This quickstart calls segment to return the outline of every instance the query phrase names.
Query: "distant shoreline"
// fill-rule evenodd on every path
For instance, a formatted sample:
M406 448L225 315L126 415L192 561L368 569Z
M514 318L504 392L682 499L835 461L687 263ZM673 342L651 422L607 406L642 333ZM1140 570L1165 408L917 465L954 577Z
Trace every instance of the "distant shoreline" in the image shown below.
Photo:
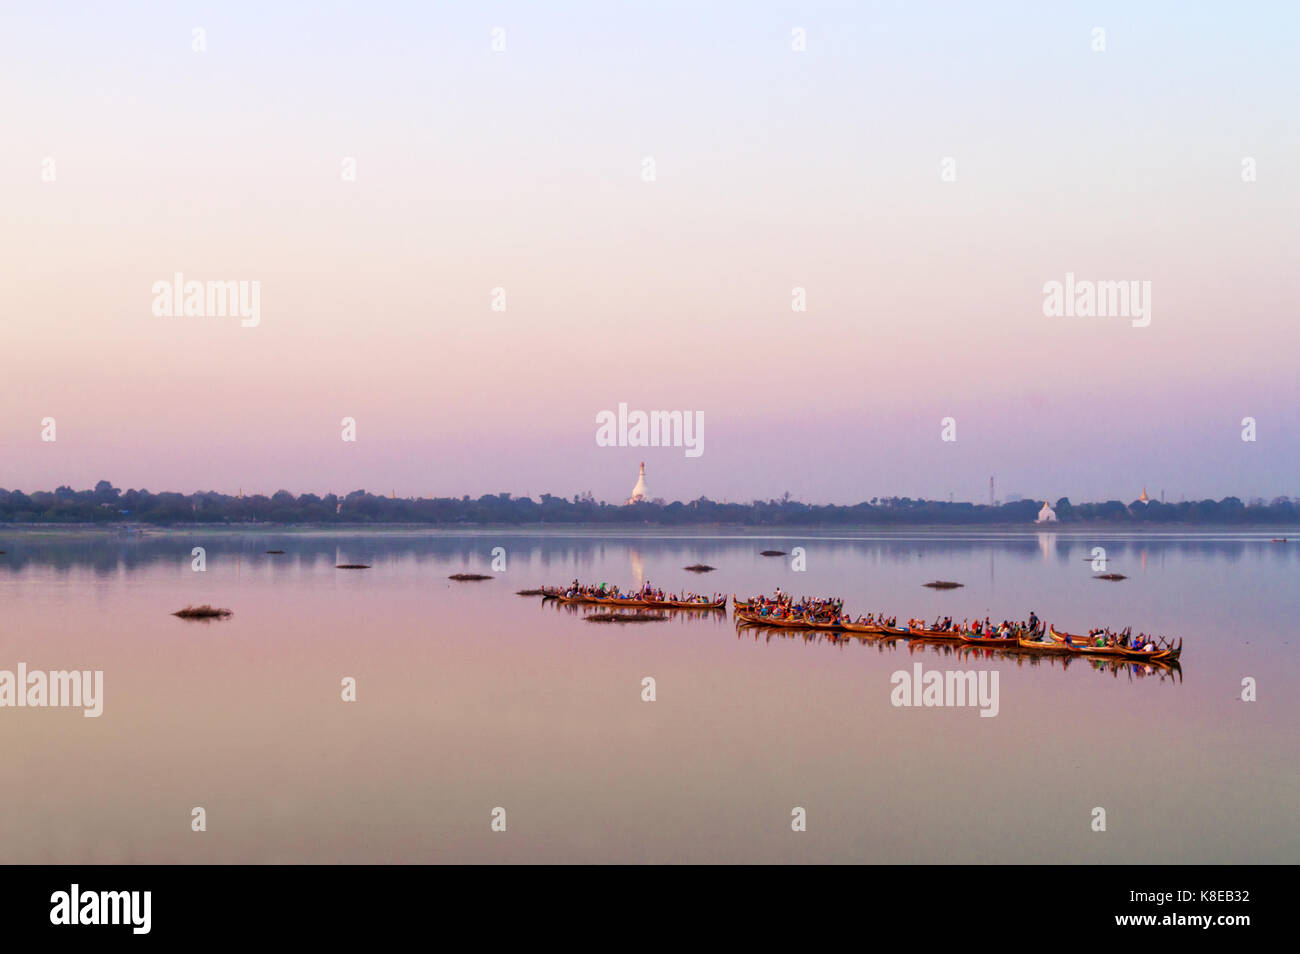
M1097 532L1124 532L1138 535L1195 532L1249 533L1263 537L1282 537L1300 543L1300 525L1272 526L1247 523L1149 523L1077 521L1043 526L1012 523L948 524L777 525L693 524L688 525L583 523L484 523L480 524L366 523L279 524L262 522L105 525L101 523L0 523L0 537L9 532L26 534L90 534L106 536L153 536L219 532L238 533L321 534L402 533L411 535L488 532L599 533L607 536L665 534L680 536L728 534L768 539L800 534L879 533L909 533L941 531L970 537L991 532L1036 535L1045 533L1086 534Z
M187 494L130 489L123 491L102 479L92 489L25 492L0 488L0 526L63 526L145 530L149 528L218 527L439 529L602 527L614 532L643 530L726 529L746 533L770 533L781 529L870 530L932 527L1060 532L1109 526L1148 528L1252 527L1269 529L1300 526L1300 502L1284 495L1271 499L1230 497L1164 503L1142 496L1126 504L1118 500L1074 503L1062 496L1054 505L1029 499L982 504L903 497L875 497L852 504L808 504L784 495L779 499L721 503L704 496L688 501L651 500L618 505L596 500L589 492L566 498L543 493L536 499L503 493L469 497L401 498L354 491L344 496L278 491L271 495L232 496L209 491Z

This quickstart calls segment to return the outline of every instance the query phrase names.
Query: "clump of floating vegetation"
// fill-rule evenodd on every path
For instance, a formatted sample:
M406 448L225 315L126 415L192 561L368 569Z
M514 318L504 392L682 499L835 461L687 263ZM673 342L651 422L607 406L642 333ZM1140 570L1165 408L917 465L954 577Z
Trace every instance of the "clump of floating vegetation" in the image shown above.
M630 613L601 612L588 615L584 618L590 622L640 622L663 621L668 618L665 614L640 612Z
M223 608L216 608L207 604L199 606L188 606L171 614L184 619L224 619L233 615L231 610Z
M469 573L458 573L448 576L449 579L460 581L478 581L491 579L492 577L488 575Z
M286 551L282 549L270 549L265 551L268 554L285 554Z
M1117 573L1108 573L1094 576L1094 579L1117 581L1128 579L1125 575Z
M336 565L336 568L343 569L366 569L371 567L367 564L354 564L350 563L348 564L340 564Z
M781 556L786 555L785 551L775 550L764 550L760 552L760 555L772 557L773 556Z
M714 570L717 568L706 564L699 563L684 567L684 569L690 572L699 573L709 572Z
M536 588L534 589L529 589L516 591L517 595L524 596L538 596L547 595L547 590L540 588Z
M950 581L935 580L937 581L927 582L923 586L936 589L950 589L963 587L965 584Z

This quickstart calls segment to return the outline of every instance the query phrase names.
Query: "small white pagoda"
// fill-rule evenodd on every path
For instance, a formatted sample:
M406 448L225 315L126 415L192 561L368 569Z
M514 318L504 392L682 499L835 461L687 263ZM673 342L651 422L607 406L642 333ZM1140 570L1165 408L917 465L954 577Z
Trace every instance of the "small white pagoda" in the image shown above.
M1039 512L1036 521L1039 524L1057 522L1057 517L1047 501L1044 501L1042 508Z
M650 498L645 476L645 465L643 461L640 465L639 477L630 497L625 501L625 505L629 505L641 502L647 502Z

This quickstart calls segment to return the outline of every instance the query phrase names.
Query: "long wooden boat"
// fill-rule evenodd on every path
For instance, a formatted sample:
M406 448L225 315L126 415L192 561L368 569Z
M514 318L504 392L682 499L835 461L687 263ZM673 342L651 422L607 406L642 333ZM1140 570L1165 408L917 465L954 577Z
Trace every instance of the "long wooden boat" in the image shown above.
M1178 659L1181 654L1182 643L1181 638L1173 648L1163 647L1150 651L1146 651L1122 647L1118 647L1122 659L1152 661L1170 661Z
M619 597L600 597L584 594L576 596L569 596L557 594L553 598L562 603L600 605L627 608L670 609L685 610L725 610L726 604L725 596L716 601L706 602L671 600L644 600Z
M1135 660L1158 661L1175 661L1181 654L1182 640L1174 647L1159 647L1150 651L1118 646L1095 646L1092 639L1071 634L1061 633L1049 626L1049 636L1055 641L1066 646L1070 652L1083 655L1104 656Z
M1122 656L1121 647L1115 646L1097 646L1095 642L1096 636L1083 636L1056 631L1053 626L1049 626L1049 638L1056 642L1066 645L1068 649L1077 653L1085 652L1092 655L1107 656Z
M843 630L852 633L868 635L876 635L903 636L907 635L907 631L896 627L891 627L875 623L868 624L844 623L840 625Z
M737 621L752 625L786 629L804 629L828 631L845 631L845 624L826 621L815 621L804 619L766 616L762 616L749 611L737 610L735 614Z
M1063 633L1055 630L1053 625L1049 625L1048 634L1051 639L1056 642L1077 644L1082 645L1088 641L1088 637L1075 634Z
M965 644L989 647L1007 647L1018 646L1019 636L1003 638L997 637L976 636L965 633L959 633L958 638Z
M647 600L617 597L619 598L593 598L588 601L596 604L629 608L704 610L726 610L726 601L725 597L715 601L706 602L698 601L668 600Z
M943 640L954 641L965 638L961 632L955 629L949 630L909 629L905 630L905 634L914 639L937 640Z
M1044 641L1019 637L1018 642L1018 648L1033 652L1059 654L1068 654L1073 650L1064 643L1051 640Z
M726 600L725 596L715 601L671 601L651 602L646 605L653 607L680 609L711 610L726 610Z

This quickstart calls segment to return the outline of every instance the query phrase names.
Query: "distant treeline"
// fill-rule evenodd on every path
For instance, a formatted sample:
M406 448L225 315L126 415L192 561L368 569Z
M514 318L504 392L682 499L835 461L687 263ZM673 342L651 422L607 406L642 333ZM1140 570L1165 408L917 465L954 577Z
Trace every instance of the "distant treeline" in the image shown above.
M853 505L811 505L788 499L723 504L706 498L685 502L612 505L594 500L590 493L567 498L543 494L538 500L502 494L455 498L392 498L356 491L345 496L279 493L239 497L210 492L188 494L118 489L101 480L93 490L75 491L68 487L30 494L0 489L0 523L190 524L210 523L323 524L584 524L685 526L722 524L752 526L828 526L1033 524L1042 504L1026 499L994 506L897 497L877 498ZM1248 504L1233 496L1217 501L1072 503L1065 497L1053 504L1059 523L1223 524L1296 525L1298 505L1286 496Z

